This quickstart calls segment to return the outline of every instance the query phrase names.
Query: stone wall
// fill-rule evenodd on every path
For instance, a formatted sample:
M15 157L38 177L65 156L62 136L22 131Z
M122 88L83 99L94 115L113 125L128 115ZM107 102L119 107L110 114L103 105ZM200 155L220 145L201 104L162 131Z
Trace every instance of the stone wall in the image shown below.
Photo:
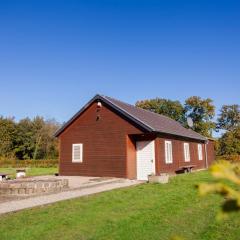
M35 195L47 193L53 193L61 191L67 188L68 188L68 179L40 179L36 180L30 179L18 179L14 180L11 180L0 182L0 195L19 195L17 196Z

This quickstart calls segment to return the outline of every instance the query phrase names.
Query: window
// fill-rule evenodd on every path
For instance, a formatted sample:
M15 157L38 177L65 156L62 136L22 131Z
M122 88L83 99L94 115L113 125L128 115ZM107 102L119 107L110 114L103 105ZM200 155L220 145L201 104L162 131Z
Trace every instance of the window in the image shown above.
M198 144L198 156L199 160L203 160L202 148L202 144Z
M165 160L166 164L171 164L173 162L172 151L172 142L170 141L165 141Z
M190 160L190 154L189 147L189 143L184 143L184 156L185 162L189 162Z
M83 161L83 144L73 144L72 147L72 162L74 162L79 163Z

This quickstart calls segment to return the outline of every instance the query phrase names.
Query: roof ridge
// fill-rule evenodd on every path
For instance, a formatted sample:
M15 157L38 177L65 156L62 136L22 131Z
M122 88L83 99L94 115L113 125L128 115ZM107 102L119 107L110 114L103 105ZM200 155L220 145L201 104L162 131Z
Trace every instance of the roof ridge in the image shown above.
M163 117L167 119L177 123L181 126L183 127L181 123L180 123L176 120L173 119L168 116L158 113L152 111L136 106L132 104L127 103L118 99L107 96L101 95L104 97L106 97L114 100L127 105L133 107L142 111L144 111L148 113L150 113L158 117Z
M117 105L116 101L117 102L119 102L119 104L123 104L132 108L138 110L142 112L146 112L148 114L152 114L153 117L157 117L159 120L164 119L168 121L170 121L176 126L174 127L179 127L188 131L191 133L195 134L201 138L205 136L203 136L199 133L195 132L193 129L189 128L188 128L184 126L179 122L178 121L171 118L162 114L156 113L149 110L138 107L132 104L127 103L118 99L104 95L100 95L111 102L114 101L113 105L114 104ZM139 120L148 126L149 126L147 122L143 120L141 120L135 116L131 114L127 111L123 109L125 111L132 116L137 120ZM119 105L118 107L122 109L121 105L120 107Z
M167 116L150 111L133 105L111 97L101 94L97 94L87 103L71 118L59 129L55 132L54 136L58 136L77 118L96 100L101 100L121 113L147 131L154 132L164 133L168 133L173 135L186 137L188 138L197 139L202 141L206 141L205 137L191 129L185 127L177 121Z

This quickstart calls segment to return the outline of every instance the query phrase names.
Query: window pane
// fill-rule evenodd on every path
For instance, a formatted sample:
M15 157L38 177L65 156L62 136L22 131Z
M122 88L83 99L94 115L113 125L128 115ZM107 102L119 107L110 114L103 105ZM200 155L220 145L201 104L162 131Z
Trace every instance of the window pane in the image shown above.
M199 160L202 160L203 159L202 152L202 145L200 144L198 144L198 154Z
M172 163L172 145L171 141L165 141L165 162L168 163Z
M82 162L82 144L73 144L72 147L72 162Z
M189 162L190 160L190 156L189 143L184 143L184 158L186 162Z

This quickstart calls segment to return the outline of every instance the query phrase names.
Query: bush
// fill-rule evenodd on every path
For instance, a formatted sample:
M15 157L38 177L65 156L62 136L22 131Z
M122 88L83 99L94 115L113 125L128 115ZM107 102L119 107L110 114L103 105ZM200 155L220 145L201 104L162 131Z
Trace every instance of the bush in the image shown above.
M25 160L9 159L5 159L1 158L0 161L0 167L11 167L15 168L28 167L39 167L44 168L53 167L57 167L58 165L58 159L53 159L35 160Z
M240 155L236 154L231 154L233 155L224 155L218 156L216 160L226 160L232 162L239 162L240 164Z

